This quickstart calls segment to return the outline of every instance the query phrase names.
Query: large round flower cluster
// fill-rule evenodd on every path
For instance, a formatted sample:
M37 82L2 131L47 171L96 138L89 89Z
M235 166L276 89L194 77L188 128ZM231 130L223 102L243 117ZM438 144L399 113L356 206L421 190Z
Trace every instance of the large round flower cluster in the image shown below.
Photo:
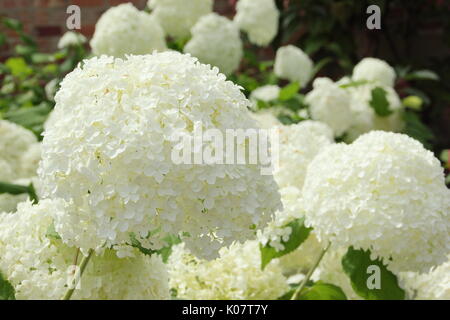
M288 80L292 82L298 82L302 88L307 85L311 78L313 70L313 63L311 59L299 48L295 46L291 45L286 45L288 46L281 47L277 50L275 59L274 70L275 73L279 78Z
M71 31L67 31L59 40L57 46L60 50L61 49L73 46L83 45L86 41L86 37L80 33Z
M433 269L428 274L420 274L409 272L400 274L401 283L406 287L406 290L410 297L419 300L450 300L450 255L449 260L445 263Z
M279 161L279 165L275 168L274 173L275 178L280 188L291 186L301 189L302 188L308 166L311 160L325 147L333 143L333 134L331 129L326 125L320 122L308 120L293 125L285 126L280 126L275 129L279 131L279 153L278 157Z
M392 87L394 84L396 75L395 71L389 64L382 60L371 57L362 59L354 68L352 77L354 81L372 81L385 86Z
M239 29L228 19L215 13L211 13L200 18L191 31L192 37L188 43L184 46L184 52L189 53L199 59L200 62L218 67L221 72L227 75L235 71L239 66L243 55L242 42L240 38Z
M164 32L156 19L147 13L137 9L130 3L125 3L108 9L99 19L95 27L95 32L90 43L94 54L99 55L105 54L117 57L122 57L126 54L146 54L151 53L155 50L162 51L166 49L166 45L164 37Z
M275 85L265 85L260 87L259 87L252 91L250 97L250 99L256 101L261 100L259 101L269 102L278 99L281 88L279 86Z
M278 24L279 12L274 1L275 0L238 0L236 7L236 15L234 20L241 29L246 32L251 43L261 46L266 46L271 42L278 32Z
M213 2L212 0L150 0L148 3L148 7L153 10L152 13L160 23L166 34L175 38L187 38L191 29L196 23L200 17L201 17L212 12Z
M438 160L417 141L405 135L379 131L374 131L360 137L350 145L338 144L325 148L309 165L302 192L304 200L305 215L307 224L313 227L321 243L329 241L340 246L370 249L373 255L382 259L392 271L414 271L425 272L433 266L443 263L450 248L450 190L445 186L443 170Z
M313 84L313 90L308 93L305 101L309 104L311 117L312 119L324 122L333 130L335 136L340 136L349 129L352 124L352 117L350 104L351 100L350 96L347 91L341 88L329 78L317 78Z
M77 249L68 247L59 240L57 235L51 233L52 217L53 212L66 210L67 206L62 200L43 200L37 205L33 205L29 202L24 202L19 205L18 211L14 214L0 213L0 273L14 286L16 299L61 299L72 279L74 270L73 265L78 255L78 263L83 254L77 253ZM117 258L115 252L109 249L105 250L92 258L74 293L74 299L169 299L168 276L165 266L159 256L148 257L136 252L136 257L121 259Z
M223 247L220 251L220 257L213 261L198 260L185 249L183 244L175 246L168 262L170 287L177 292L177 297L183 299L216 300L249 300L276 299L286 293L288 286L277 261L273 261L266 266L264 270L261 270L261 260L258 241L249 241L243 244L234 243L228 248Z
M261 164L205 164L179 163L174 156L181 148L195 159L203 151L198 149L188 152L185 141L192 142L198 135L198 128L219 130L225 136L226 129L240 129L257 128L256 122L247 114L249 102L236 85L229 81L215 68L201 64L195 58L175 52L164 52L143 56L130 56L124 60L105 56L88 60L65 77L57 94L53 120L47 125L42 146L43 156L39 170L45 197L62 198L73 202L79 210L55 217L55 227L65 241L82 248L95 248L104 244L112 245L126 243L131 231L147 248L162 245L148 239L149 233L158 230L160 235L186 233L185 241L190 250L204 257L213 257L222 246L254 237L255 230L264 226L281 204L273 176L261 174Z

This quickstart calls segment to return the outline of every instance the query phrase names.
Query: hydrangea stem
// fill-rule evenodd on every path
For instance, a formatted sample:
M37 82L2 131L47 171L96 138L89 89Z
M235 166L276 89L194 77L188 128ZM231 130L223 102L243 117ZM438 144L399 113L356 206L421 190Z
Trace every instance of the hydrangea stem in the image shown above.
M92 255L94 251L95 250L91 249L88 251L88 255L83 257L80 264L79 275L74 281L71 288L68 289L62 300L70 300L74 292L79 280L80 280Z
M322 250L320 254L316 260L313 266L312 266L303 280L292 296L291 299L292 300L296 300L299 294L303 289L307 283L310 279L313 273L320 263L320 262L329 248L330 247L330 243L329 243L326 248Z

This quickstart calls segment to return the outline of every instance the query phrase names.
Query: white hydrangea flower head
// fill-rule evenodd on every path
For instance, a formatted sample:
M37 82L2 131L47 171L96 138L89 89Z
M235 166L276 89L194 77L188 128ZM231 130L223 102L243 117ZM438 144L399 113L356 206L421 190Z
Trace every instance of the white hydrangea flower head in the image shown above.
M281 88L279 86L275 85L265 85L260 87L259 87L251 92L250 97L250 99L255 101L260 100L260 101L269 102L278 99Z
M185 53L189 53L203 63L218 67L221 72L228 75L237 70L240 64L243 54L242 42L240 37L239 30L228 18L219 15L215 13L211 13L200 18L191 30L192 36L183 49Z
M269 111L261 111L255 112L249 111L250 116L255 120L256 120L260 127L264 129L270 129L276 126L278 126L282 125L281 123L273 113Z
M189 36L191 28L194 26L201 17L212 12L213 6L213 1L211 0L148 0L148 7L152 9L152 13L160 23L166 34L175 38L185 38Z
M292 82L299 82L302 88L307 85L310 80L312 76L313 68L313 63L309 56L303 52L300 48L292 45L288 45L279 48L276 53L274 68L274 72L279 78L288 80Z
M201 125L204 132L209 129L219 130L225 136L225 129L240 129L257 128L257 124L248 114L247 107L249 103L238 86L229 81L217 69L200 63L195 58L172 51L143 56L130 56L124 60L106 56L90 59L66 76L56 97L53 119L47 126L42 145L42 160L38 171L43 183L45 197L60 198L74 202L78 208L77 212L59 215L55 219L55 228L68 243L85 249L100 246L105 242L110 245L127 243L131 231L148 247L158 247L161 243L150 243L167 234L189 233L184 240L191 251L203 257L214 257L222 246L254 237L255 229L262 228L281 205L277 186L272 175L262 175L260 164L179 164L173 160L173 153L180 145L180 137L193 138L196 134L195 126ZM148 232L161 230L154 240L147 239Z
M0 175L10 176L10 179L13 179L23 177L20 171L21 158L31 145L32 145L38 142L34 134L30 131L14 123L4 120L0 120L0 160L4 161L9 165L12 172L12 177L11 173L6 174L11 171L6 169L6 165L4 165L6 173L2 173Z
M333 143L333 131L325 124L317 121L307 120L296 124L285 126L280 126L276 128L279 133L279 165L274 171L274 176L280 188L291 186L302 188L307 168L312 159L325 147Z
M41 159L41 143L39 142L31 145L30 146L27 151L23 154L20 160L21 175L25 177L29 177L36 176L39 163Z
M278 31L279 13L274 0L239 0L236 5L236 14L234 20L241 30L247 33L250 42L259 46L267 46L274 38Z
M404 109L401 100L396 92L393 88L372 83L347 88L347 89L351 96L352 124L347 132L346 141L351 142L363 134L373 130L380 130L394 132L399 132L404 128L403 113ZM391 115L384 117L377 115L374 109L369 105L372 97L372 90L378 87L383 88L386 92L386 97L389 103L389 109L393 112Z
M321 280L321 281L332 284L341 288L345 294L348 300L362 300L362 298L353 290L350 279L343 269L342 264L342 259L348 250L344 248L336 248L332 245L327 251L320 263L318 267L312 275L312 280L317 281ZM316 250L316 260L319 253Z
M177 297L182 299L205 300L258 300L262 299L267 300L276 299L288 291L288 286L277 261L273 260L262 271L260 254L258 241L248 241L243 244L234 243L228 248L223 247L220 251L220 257L211 261L197 259L186 250L184 244L180 244L174 247L168 263L170 287L177 292Z
M347 91L341 88L329 78L316 78L313 83L313 90L309 92L306 96L305 102L309 104L311 117L314 120L320 121L327 124L333 131L335 136L340 137L349 129L352 124L351 97Z
M302 191L307 225L312 226L319 240L324 243L330 242L339 246L369 249L374 257L381 258L393 272L408 271L426 272L433 266L443 263L450 248L450 190L445 186L443 170L438 159L419 142L405 135L380 131L373 131L360 137L350 145L338 144L325 148L309 165Z
M68 31L64 33L64 34L59 40L57 46L60 50L67 47L81 45L85 43L87 41L85 36L80 33L71 31Z
M411 272L401 274L400 277L402 283L405 287L410 297L419 300L450 300L450 255L449 260L445 263L432 269L429 273L423 274L419 274Z
M393 87L395 81L396 75L395 70L386 62L377 58L369 57L363 59L354 67L352 77L354 81L360 81L364 80L369 81L373 81L384 86Z
M127 54L151 54L154 50L161 51L167 50L163 30L156 19L144 11L140 11L134 7L131 3L126 3L110 8L101 16L96 25L94 35L90 42L94 55L102 55L104 54L116 57L123 57Z
M32 205L30 201L19 204L17 213L12 214L4 213L0 215L0 271L7 280L11 283L15 290L16 299L61 299L67 289L67 285L70 281L69 275L77 253L76 249L67 246L49 232L54 212L67 210L69 205L59 198L54 200L41 200L38 205ZM74 291L73 299L169 299L169 294L166 267L159 256L148 257L136 252L136 256L132 258L119 259L113 250L107 249L92 257L80 281L80 288Z

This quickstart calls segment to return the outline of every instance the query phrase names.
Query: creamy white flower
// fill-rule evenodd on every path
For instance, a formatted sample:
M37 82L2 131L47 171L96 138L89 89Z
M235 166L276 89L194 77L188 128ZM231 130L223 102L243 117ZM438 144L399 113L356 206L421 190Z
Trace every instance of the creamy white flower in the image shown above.
M175 38L185 38L189 36L191 28L195 25L199 18L212 12L213 4L212 0L148 0L148 7L152 9L152 15L154 15L160 23L166 34Z
M301 189L305 178L307 167L312 159L325 147L333 143L333 134L331 129L325 124L315 121L307 120L293 125L276 127L279 132L279 166L274 171L275 178L280 188L291 186Z
M417 141L405 135L378 131L373 131L360 137L351 145L338 144L326 148L315 157L308 168L302 192L304 200L306 223L314 228L319 240L325 243L329 241L338 246L370 249L374 257L380 257L393 272L414 271L425 272L434 266L444 262L450 249L450 190L445 186L443 170L438 159Z
M411 272L401 274L400 278L410 297L419 300L450 300L450 255L449 260L445 263L433 269L428 274L419 274Z
M35 135L30 131L14 123L4 120L0 120L0 160L3 160L10 168L10 170L6 169L7 166L4 163L5 171L0 173L1 178L4 174L6 182L7 180L25 177L20 171L22 157L27 151L30 146L37 142Z
M7 182L12 180L15 178L15 174L13 170L9 164L6 160L0 158L0 181L5 182Z
M252 91L250 95L250 99L253 100L261 100L259 101L269 102L278 99L280 91L281 90L279 86L275 85L266 85L258 88Z
M299 82L302 88L307 85L311 78L313 70L313 63L311 59L299 48L295 46L291 45L286 45L288 46L281 47L277 50L275 59L274 70L275 73L279 78L288 80L292 82Z
M243 55L242 42L240 38L239 29L227 18L219 15L215 13L211 13L200 18L191 31L192 37L184 48L184 52L196 57L203 63L218 67L221 72L228 75L235 71L239 66Z
M250 116L257 121L257 122L261 128L266 129L270 129L276 126L278 126L282 125L281 123L273 113L269 111L263 111L255 112L249 111Z
M66 242L82 248L94 248L105 243L112 245L128 242L130 231L148 247L159 247L158 239L167 234L189 233L184 241L193 252L204 257L213 257L221 247L235 241L244 241L254 236L255 229L262 228L281 205L273 176L261 174L261 165L179 164L173 160L173 154L180 145L180 137L194 138L194 125L202 125L203 130L216 129L225 134L225 129L238 129L257 128L257 124L247 113L249 102L236 85L229 81L215 68L201 64L195 58L175 52L165 52L142 56L130 56L125 60L110 57L92 58L66 76L57 95L53 119L47 126L44 136L39 174L43 181L44 196L75 201L78 211L59 215L55 219L55 228ZM147 239L148 232L160 230L155 239Z
M32 205L29 201L19 204L17 213L12 214L4 213L0 215L0 272L11 283L15 290L16 299L61 299L66 291L77 253L77 249L68 247L48 231L52 223L52 216L54 212L67 210L67 204L62 200L43 200L37 205ZM92 257L80 281L79 288L74 291L73 299L169 299L168 276L166 267L159 256L147 257L135 251L135 257L119 259L113 250L107 249ZM83 256L80 252L78 256L78 264Z
M384 86L393 87L395 80L396 75L395 71L389 64L382 60L375 58L370 57L362 59L354 68L352 77L354 81L358 81L365 80L369 81L373 81Z
M101 16L96 25L94 34L90 44L95 55L101 55L105 54L117 57L123 57L127 54L147 54L151 53L155 50L162 51L166 49L166 45L163 31L157 20L146 12L137 10L131 3L126 3L110 8Z
M57 46L60 49L72 46L81 45L85 43L86 43L86 37L80 33L71 31L68 31L64 33L64 34L59 40Z
M261 46L267 46L274 38L278 31L278 24L279 12L274 1L275 0L238 0L236 7L236 14L234 20L237 25L247 34L251 43Z
M233 244L228 248L221 248L220 257L211 261L200 260L191 255L181 244L174 247L168 263L170 282L170 287L176 291L178 298L200 300L242 300L265 300L276 299L288 291L288 286L277 261L273 260L261 271L261 259L258 241L249 241L243 244Z
M310 110L311 118L325 123L333 130L335 136L341 136L345 131L349 129L352 124L351 97L347 91L341 88L330 79L328 78L318 78L314 80L313 86L313 90L308 93L305 100L310 106Z
M279 258L279 262L284 274L290 274L288 275L297 274L306 274L313 266L315 262L323 247L313 232L312 232L304 242L296 249L290 253Z

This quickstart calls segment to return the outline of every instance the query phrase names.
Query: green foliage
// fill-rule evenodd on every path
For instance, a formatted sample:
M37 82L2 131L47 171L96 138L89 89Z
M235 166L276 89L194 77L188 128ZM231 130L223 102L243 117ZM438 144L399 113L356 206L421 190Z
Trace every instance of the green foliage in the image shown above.
M403 132L413 138L419 141L423 144L425 148L430 149L432 148L432 143L434 139L434 135L431 131L430 128L425 125L422 121L420 117L416 112L407 110L403 114L403 118L405 123L405 127Z
M343 269L350 279L352 287L357 294L367 300L401 300L405 299L405 291L399 286L397 278L392 272L388 270L385 264L378 259L374 260L370 259L371 251L357 250L352 247L350 247L342 260ZM379 268L380 272L380 288L369 288L368 284L368 280L371 275L368 271L369 266L375 266Z
M293 82L288 85L284 87L280 90L279 96L279 100L282 101L286 101L294 98L295 94L296 95L300 88L300 84L297 82Z
M161 255L163 262L165 262L166 263L172 251L172 247L177 244L181 243L181 241L180 237L172 235L167 236L163 239L166 244L164 247L158 250L149 249L142 246L142 244L137 240L135 235L134 234L130 234L130 241L131 241L130 245L135 248L136 248L142 253L150 256L154 254L158 254Z
M41 138L41 134L44 128L43 127L46 120L49 114L52 110L52 105L47 102L43 102L36 106L32 107L17 109L6 112L3 116L5 119L18 124L28 129L34 133L37 137Z
M371 90L371 99L369 103L370 106L375 110L376 114L382 117L386 117L392 114L393 112L389 108L390 104L387 98L387 91L380 87L377 87Z
M13 195L28 194L30 198L35 204L38 203L38 198L33 184L31 183L27 186L20 185L3 182L0 181L0 194L6 193L9 194Z
M10 283L10 282L6 280L2 274L0 272L0 300L15 300L15 292L14 288Z
M296 300L348 300L345 294L341 288L332 284L327 283L320 281L318 281L311 286L304 289L300 294Z
M274 248L267 244L264 246L260 245L261 259L261 269L263 269L269 264L272 259L281 257L291 252L300 246L308 237L312 229L305 226L304 223L304 218L300 218L288 223L285 227L291 227L291 233L288 241L280 241L284 246L284 250L278 251Z

